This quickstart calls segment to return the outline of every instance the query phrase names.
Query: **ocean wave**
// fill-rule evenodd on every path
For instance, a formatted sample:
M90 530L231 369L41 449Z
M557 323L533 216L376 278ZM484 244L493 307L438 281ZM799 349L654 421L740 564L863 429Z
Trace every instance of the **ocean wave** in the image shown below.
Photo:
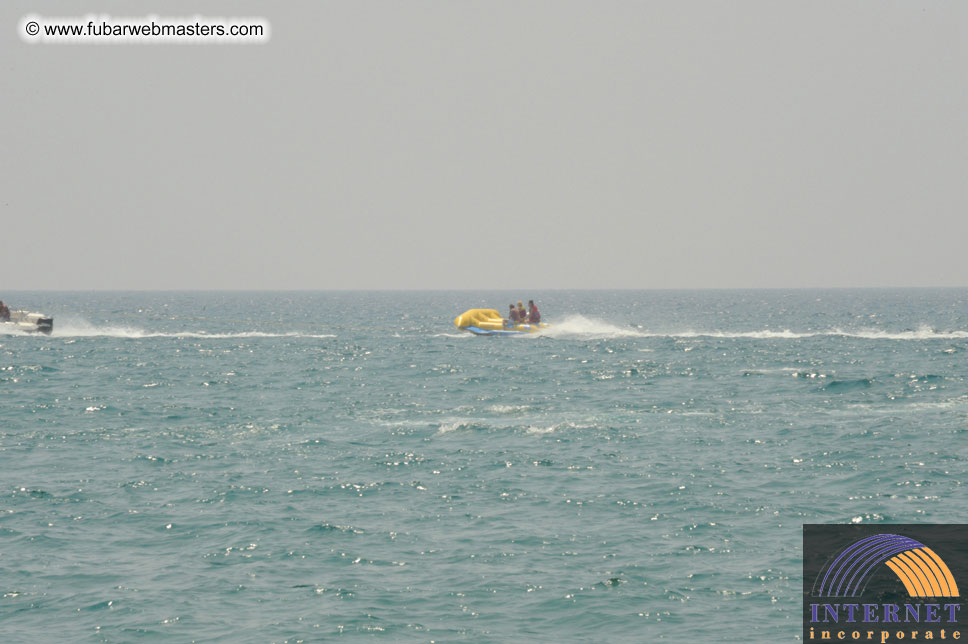
M481 422L469 419L457 420L449 422L445 422L440 424L437 429L437 434L440 435L446 434L460 430L484 430L489 429L489 426Z
M525 412L531 409L531 407L527 405L516 405L496 404L487 407L487 411L500 414L516 414Z
M603 430L607 428L597 423L567 421L562 421L549 424L531 424L523 428L526 434L535 435L541 435L554 433L559 431L576 430Z
M529 426L526 430L526 434L537 435L541 435L554 433L558 428L555 424L551 426L543 427L533 426Z
M823 391L837 392L839 393L869 388L874 385L874 380L870 378L860 378L848 380L831 380L820 389Z
M437 435L468 431L474 432L491 431L523 432L529 435L544 435L563 430L600 430L605 428L597 424L585 422L563 421L543 423L530 422L523 424L508 423L477 418L465 418L463 419L449 419L436 425Z

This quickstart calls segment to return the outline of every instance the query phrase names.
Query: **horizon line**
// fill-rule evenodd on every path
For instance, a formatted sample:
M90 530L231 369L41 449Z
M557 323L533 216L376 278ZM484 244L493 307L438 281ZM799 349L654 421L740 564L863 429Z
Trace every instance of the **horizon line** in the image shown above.
M449 288L398 288L392 287L322 288L146 288L71 288L67 289L47 288L13 288L6 291L10 293L39 292L85 293L94 292L159 293L188 292L208 293L223 292L252 293L256 292L269 293L377 292L503 292L511 290L554 292L576 291L585 292L616 291L634 292L657 291L829 291L864 290L872 291L881 290L949 290L968 289L968 285L954 286L768 286L740 287L732 286L704 287L539 287Z

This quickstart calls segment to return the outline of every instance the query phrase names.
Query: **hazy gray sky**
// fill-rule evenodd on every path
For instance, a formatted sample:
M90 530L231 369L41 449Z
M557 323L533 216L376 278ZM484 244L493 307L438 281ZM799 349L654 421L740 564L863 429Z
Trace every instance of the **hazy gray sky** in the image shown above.
M0 3L0 146L0 289L658 288L666 287L964 286L968 238L968 3L908 0L891 2L523 1L164 2L14 2ZM104 13L116 16L264 16L272 25L271 41L264 45L30 45L21 40L17 25L26 13L60 17Z

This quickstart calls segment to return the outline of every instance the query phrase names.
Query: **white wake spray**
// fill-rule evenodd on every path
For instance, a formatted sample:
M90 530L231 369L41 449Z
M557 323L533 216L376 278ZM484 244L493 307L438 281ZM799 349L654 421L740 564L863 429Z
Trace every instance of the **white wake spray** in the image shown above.
M851 338L878 340L924 340L947 339L963 339L968 338L968 331L937 331L923 324L917 330L896 332L873 329L846 330L839 328L817 331L795 332L788 329L782 330L767 330L743 332L710 332L688 331L678 333L662 334L647 334L657 337L686 338L740 338L763 339L800 339L804 338L837 336Z
M968 339L968 331L937 331L926 325L921 325L917 330L903 331L889 331L865 328L854 330L835 328L823 330L798 332L788 329L770 329L747 331L712 331L688 330L665 332L655 332L632 326L621 326L600 319L587 317L580 315L571 315L560 321L556 321L536 335L555 338L615 339L622 338L656 338L689 339L715 338L728 339L798 339L835 336L849 338L877 340L905 340L909 341L934 340Z
M537 335L556 338L577 337L582 337L590 339L603 339L649 337L650 334L631 326L619 326L600 319L590 318L580 315L571 315L559 321L555 321L547 328L543 330Z
M331 338L336 336L332 334L309 334L296 332L272 333L253 331L225 333L210 333L202 331L170 332L155 332L129 326L99 325L92 324L85 320L77 318L73 318L60 323L56 320L51 337L62 338L104 337L137 339L148 338L226 339L259 338Z

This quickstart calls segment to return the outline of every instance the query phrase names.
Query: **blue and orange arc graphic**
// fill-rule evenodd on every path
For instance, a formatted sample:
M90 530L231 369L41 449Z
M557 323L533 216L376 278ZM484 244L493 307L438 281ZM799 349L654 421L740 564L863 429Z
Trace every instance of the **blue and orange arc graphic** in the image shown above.
M888 566L898 577L911 597L959 597L957 585L948 567L934 551L916 540L896 534L877 534L860 540L847 547L833 562L822 571L818 594L823 597L855 597L863 593L868 579L875 569L882 564Z

